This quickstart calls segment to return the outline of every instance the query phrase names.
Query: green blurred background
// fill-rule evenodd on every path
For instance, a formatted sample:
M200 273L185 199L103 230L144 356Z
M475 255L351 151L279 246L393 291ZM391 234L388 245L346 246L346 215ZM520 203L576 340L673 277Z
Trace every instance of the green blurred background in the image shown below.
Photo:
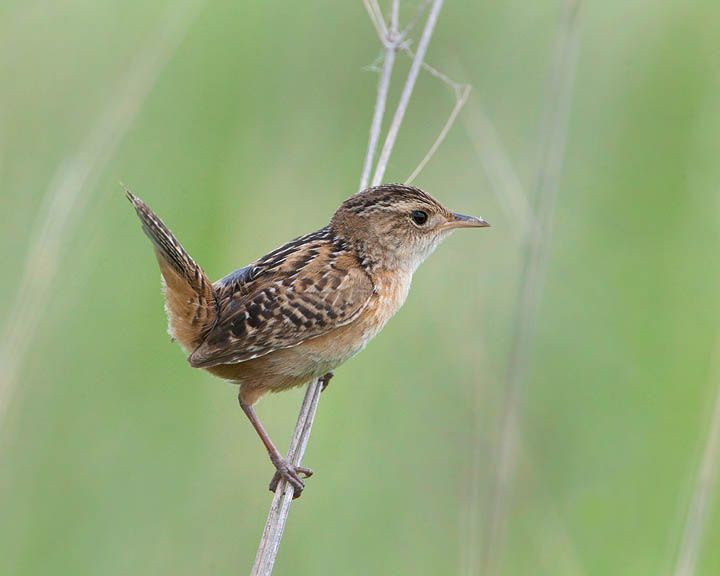
M361 2L122 2L115 0L6 0L0 4L0 320L6 351L0 449L0 574L244 574L250 570L272 495L265 489L273 472L262 446L237 406L234 388L188 366L179 347L169 343L155 258L118 183L122 181L155 209L214 280L291 238L325 225L335 207L357 188L376 89L376 73L364 70L379 54L378 42ZM672 574L698 472L720 370L712 365L718 336L718 188L720 169L720 3L680 1L611 1L582 5L577 75L548 267L528 378L521 388L519 442L499 574ZM494 228L454 234L418 272L407 304L366 351L340 369L322 400L305 462L316 470L302 499L293 505L276 567L276 574L479 574L481 567L522 258L517 222L503 211L469 135L481 101L527 192L535 179L545 93L562 8L560 2L446 1L426 60L459 81L472 83L475 97L417 183L457 211L484 216ZM385 180L404 181L427 149L452 108L453 94L435 78L421 74ZM262 400L258 413L284 451L303 395L298 390ZM696 574L720 574L720 499L709 500ZM402 21L407 22L419 0L402 0ZM47 249L30 257L41 235L48 234ZM30 287L19 284L28 265L34 271ZM407 72L410 60L402 56L396 71Z

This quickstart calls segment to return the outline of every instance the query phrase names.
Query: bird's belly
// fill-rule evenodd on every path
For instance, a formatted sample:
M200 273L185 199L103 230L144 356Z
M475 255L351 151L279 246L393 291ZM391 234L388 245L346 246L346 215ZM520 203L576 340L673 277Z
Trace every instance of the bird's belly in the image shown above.
M372 331L369 327L353 323L353 324L337 328L329 333L320 337L306 341L294 348L288 350L296 357L296 367L303 366L307 372L316 375L321 375L339 366L361 351L378 331Z

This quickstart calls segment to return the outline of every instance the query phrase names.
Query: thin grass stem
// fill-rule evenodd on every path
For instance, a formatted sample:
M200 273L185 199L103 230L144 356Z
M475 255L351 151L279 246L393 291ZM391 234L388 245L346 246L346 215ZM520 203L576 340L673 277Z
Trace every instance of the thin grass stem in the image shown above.
M437 21L444 0L434 0L419 43L417 51L413 61L390 127L378 161L372 181L373 186L380 184L385 174L391 153L393 149L419 73Z

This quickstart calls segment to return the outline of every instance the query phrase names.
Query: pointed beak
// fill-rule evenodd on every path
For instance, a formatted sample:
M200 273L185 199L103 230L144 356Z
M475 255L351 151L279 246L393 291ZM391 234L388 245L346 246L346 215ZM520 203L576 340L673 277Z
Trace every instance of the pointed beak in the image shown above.
M453 216L454 220L447 222L443 227L447 229L466 228L473 228L490 227L490 224L486 221L484 219L455 213Z

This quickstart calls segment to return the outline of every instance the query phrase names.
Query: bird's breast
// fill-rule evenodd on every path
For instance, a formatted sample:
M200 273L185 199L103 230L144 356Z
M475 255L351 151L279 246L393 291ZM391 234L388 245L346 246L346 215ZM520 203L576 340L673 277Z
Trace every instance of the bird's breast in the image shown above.
M408 295L412 278L412 273L408 272L399 273L395 272L384 272L375 276L374 280L376 296L376 301L369 311L375 318L375 322L380 325L378 330L382 328L387 321L395 314L404 303Z
M353 322L338 328L321 337L310 340L298 347L298 352L310 356L314 361L324 365L332 364L338 366L365 348L369 341L378 334L387 322L404 303L409 291L412 274L384 274L374 278L375 291L367 306Z
M411 282L412 274L394 274L387 273L378 276L374 279L375 293L367 307L356 321L349 327L355 331L358 349L355 353L365 347L368 342L377 335L389 320L403 305L408 295Z

